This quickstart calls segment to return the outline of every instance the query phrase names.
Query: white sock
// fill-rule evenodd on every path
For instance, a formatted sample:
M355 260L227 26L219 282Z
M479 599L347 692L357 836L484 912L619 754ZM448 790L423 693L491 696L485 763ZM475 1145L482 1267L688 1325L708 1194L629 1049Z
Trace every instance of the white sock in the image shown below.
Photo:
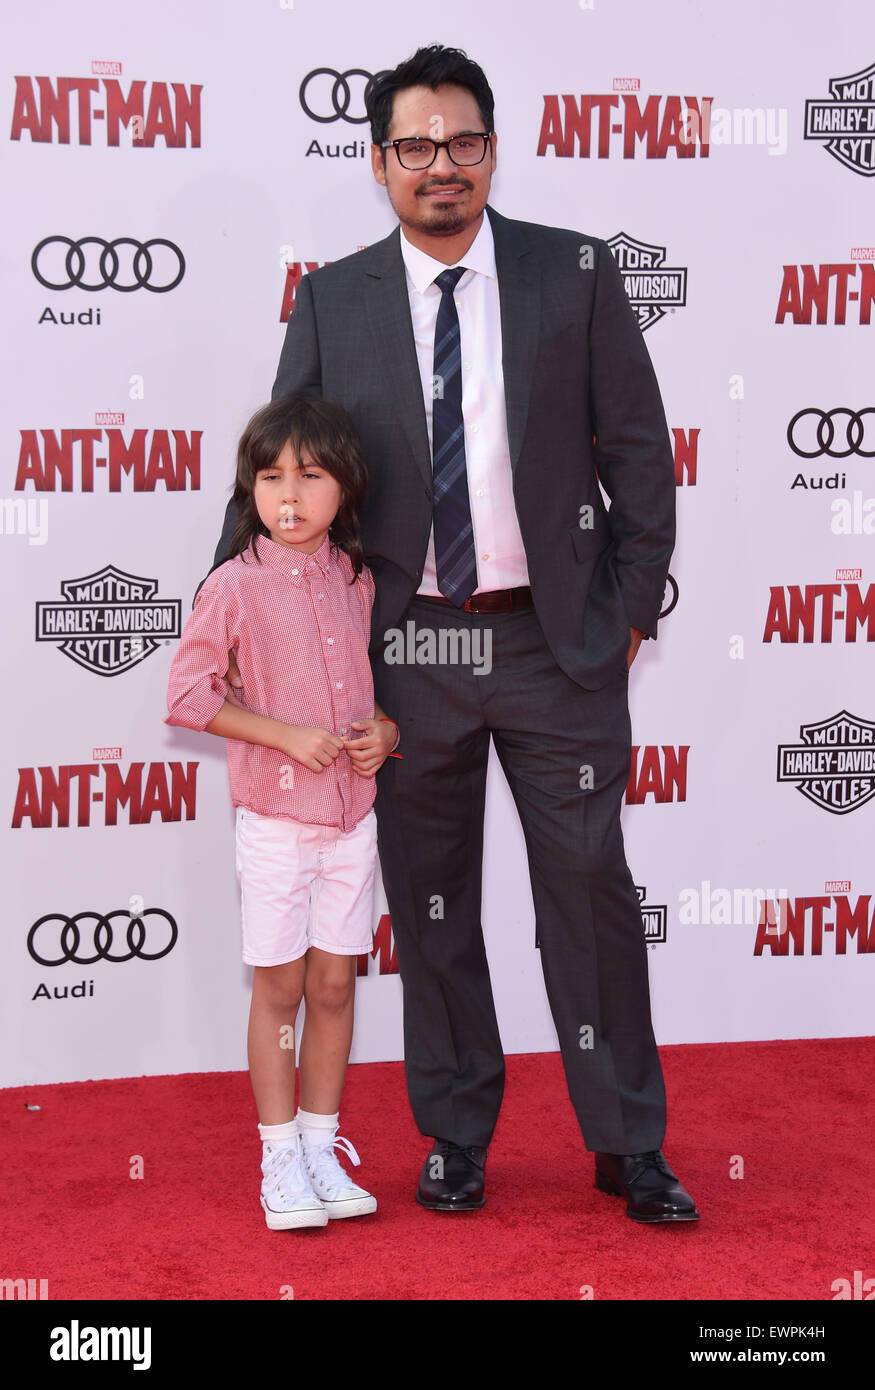
M259 1123L258 1128L263 1143L269 1142L279 1147L286 1147L292 1144L298 1131L296 1121L293 1119L281 1124L268 1126Z
M339 1120L339 1112L332 1115L319 1114L305 1111L299 1107L297 1112L296 1119L305 1142L316 1145L329 1136L336 1130Z

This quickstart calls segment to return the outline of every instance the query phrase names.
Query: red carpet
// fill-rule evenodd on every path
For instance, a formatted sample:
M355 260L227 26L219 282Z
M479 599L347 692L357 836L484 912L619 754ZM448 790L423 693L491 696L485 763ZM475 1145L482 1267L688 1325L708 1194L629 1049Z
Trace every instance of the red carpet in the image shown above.
M409 1113L401 1063L357 1065L348 1072L341 1126L363 1157L358 1179L379 1198L375 1216L330 1223L324 1230L270 1233L259 1206L260 1146L247 1073L221 1073L66 1084L0 1090L0 1153L5 1181L0 1233L0 1277L48 1279L48 1299L277 1299L291 1285L294 1299L393 1300L578 1300L585 1285L596 1300L831 1299L833 1280L875 1277L873 1038L662 1047L668 1099L667 1159L696 1199L702 1219L684 1226L647 1228L627 1220L621 1200L597 1193L556 1054L511 1056L504 1105L487 1166L487 1204L483 1211L455 1216L426 1212L412 1198L426 1149ZM143 1179L130 1178L133 1155L143 1157ZM743 1158L744 1178L729 1177L734 1155Z

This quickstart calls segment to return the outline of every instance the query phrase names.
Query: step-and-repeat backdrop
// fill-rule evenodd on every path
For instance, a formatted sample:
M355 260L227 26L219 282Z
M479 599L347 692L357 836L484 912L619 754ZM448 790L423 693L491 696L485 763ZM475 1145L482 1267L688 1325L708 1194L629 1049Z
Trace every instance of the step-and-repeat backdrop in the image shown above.
M660 1043L871 1034L875 975L875 681L873 317L875 313L875 32L861 3L705 6L686 0L452 2L426 14L397 0L193 0L128 7L105 0L33 4L5 14L2 83L4 380L0 495L4 625L2 1084L243 1068L250 977L242 961L224 744L162 723L168 669L196 588L212 561L243 423L268 397L300 276L386 236L396 219L371 170L363 84L429 41L462 47L484 67L495 95L499 158L489 201L507 216L575 229L610 243L658 373L675 450L679 534L657 642L644 644L631 678L634 743L623 824L649 949L655 1027ZM522 836L502 773L490 766L483 919L503 1038L509 1053L557 1047L541 978ZM384 896L378 895L373 954L360 960L353 1061L401 1057L401 990Z

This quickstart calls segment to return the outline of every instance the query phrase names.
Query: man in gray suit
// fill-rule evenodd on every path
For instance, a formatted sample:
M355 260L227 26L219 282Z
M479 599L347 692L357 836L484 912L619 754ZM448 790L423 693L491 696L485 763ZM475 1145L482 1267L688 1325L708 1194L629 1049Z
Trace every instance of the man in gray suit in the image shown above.
M488 749L493 740L525 834L543 972L572 1100L600 1190L625 1197L627 1215L641 1222L697 1220L695 1205L662 1156L666 1095L651 1023L646 948L637 896L624 853L619 817L631 759L627 673L643 637L654 638L674 539L674 466L665 417L652 365L609 247L594 236L503 218L487 202L496 156L492 94L482 70L458 50L432 45L369 84L373 176L384 186L400 224L384 241L306 275L298 290L272 395L310 392L342 403L363 436L371 476L361 523L365 557L377 581L371 645L377 699L400 725L402 760L388 759L376 776L380 859L403 985L406 1074L411 1105L421 1133L434 1138L415 1195L433 1210L471 1210L484 1205L486 1154L499 1113L505 1070L480 922L482 846ZM215 563L222 562L234 518L230 507Z

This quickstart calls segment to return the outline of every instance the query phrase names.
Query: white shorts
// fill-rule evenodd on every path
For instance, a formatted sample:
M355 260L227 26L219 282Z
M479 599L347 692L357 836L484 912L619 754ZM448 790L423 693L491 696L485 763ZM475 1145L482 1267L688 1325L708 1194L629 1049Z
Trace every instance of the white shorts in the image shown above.
M373 949L373 901L377 851L376 817L373 808L352 831L264 816L238 806L236 826L236 869L241 891L243 959L248 965L271 966L298 960L312 946L336 955L360 955Z

